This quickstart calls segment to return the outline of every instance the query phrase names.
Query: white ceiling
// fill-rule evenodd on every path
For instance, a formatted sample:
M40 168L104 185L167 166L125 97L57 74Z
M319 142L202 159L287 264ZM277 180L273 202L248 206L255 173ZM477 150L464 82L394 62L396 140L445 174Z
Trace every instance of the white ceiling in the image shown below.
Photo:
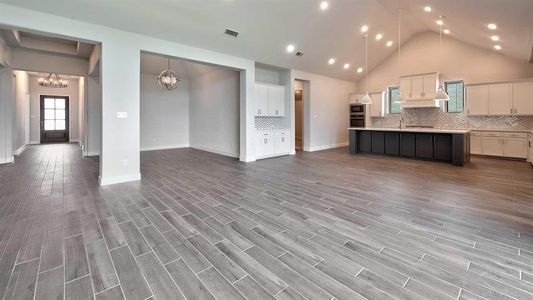
M488 22L498 23L497 34L501 37L502 53L526 62L530 59L532 50L533 12L533 0L329 0L329 9L323 12L319 8L320 0L138 0L120 1L98 0L0 0L2 2L47 12L79 20L95 23L252 59L267 64L298 69L344 79L357 80L363 74L357 74L356 69L364 64L362 37L359 30L364 23L370 26L369 51L369 61L370 69L388 56L396 52L398 33L398 10L402 7L402 40L406 41L416 33L427 31L439 31L435 22L439 15L446 15L446 25L457 39L491 50L494 44L490 39L491 32L485 27ZM305 55L299 58L286 53L285 46L291 42ZM236 39L225 36L222 31L227 28L241 32ZM379 32L384 34L383 40L377 43L373 37ZM434 8L430 14L423 11L424 5L430 5ZM336 58L337 63L330 67L327 62L330 57ZM394 40L394 47L386 48L384 44L388 40ZM341 67L346 62L353 66L347 72Z
M207 73L213 72L221 69L221 67L210 65L190 62L180 59L171 58L171 69L177 73L180 78L185 79L192 79L203 75ZM141 53L141 73L152 74L157 76L164 70L168 69L168 57L160 55L145 53Z

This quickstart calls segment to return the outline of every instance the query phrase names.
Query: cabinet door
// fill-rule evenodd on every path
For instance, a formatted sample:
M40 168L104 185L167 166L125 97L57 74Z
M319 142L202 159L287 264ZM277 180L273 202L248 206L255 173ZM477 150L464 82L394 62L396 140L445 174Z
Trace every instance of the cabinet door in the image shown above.
M259 132L257 135L256 148L256 157L259 157L257 158L268 156L273 154L274 152L274 147L273 138L271 134L272 133L263 133Z
M524 83L514 83L514 91L513 95L514 101L514 113L517 115L533 115L533 82L528 82Z
M481 137L476 137L471 135L470 138L470 153L472 154L483 155L482 150Z
M488 115L488 86L483 85L479 86L466 86L466 92L467 114L470 115Z
M373 131L371 135L372 136L371 145L371 152L373 153L384 154L385 152L385 137L384 132L377 132Z
M400 90L402 94L405 98L411 98L411 95L412 91L411 84L412 81L410 77L406 77L404 78L400 78Z
M284 87L268 87L268 111L269 115L274 116L284 116L285 106L285 91Z
M400 136L400 155L410 157L414 157L415 155L415 133L401 133Z
M416 142L415 147L416 157L421 158L425 158L432 159L434 155L433 140L433 136L432 134L424 133L417 133L416 136Z
M267 115L268 113L268 87L263 85L256 85L255 88L255 115L261 116L263 115Z
M512 84L499 84L495 85L489 85L489 115L509 115L513 113Z
M412 77L411 88L411 97L415 99L418 98L422 98L423 96L424 83L424 79L423 76L414 76L416 77Z
M448 162L452 160L452 135L448 134L435 134L434 137L434 157L433 157L435 160L448 161Z
M386 132L385 135L385 154L394 155L399 155L400 153L400 133L396 132Z
M503 149L504 155L505 157L516 158L527 158L528 152L528 143L527 139L523 139L521 138L517 139L511 138L505 138L507 139L503 139Z
M370 94L370 95L372 99L372 103L370 106L370 116L373 117L384 117L384 98L382 93L373 93L375 94Z
M436 94L437 84L437 77L434 73L433 75L425 75L423 78L423 86L424 84L423 90L424 92L423 97L426 98L434 98L435 94Z
M503 141L501 138L483 137L481 142L482 144L482 151L483 155L496 156L503 156Z
M286 154L290 152L290 133L287 131L280 131L282 132L278 132L275 134L274 143L274 153L277 154Z

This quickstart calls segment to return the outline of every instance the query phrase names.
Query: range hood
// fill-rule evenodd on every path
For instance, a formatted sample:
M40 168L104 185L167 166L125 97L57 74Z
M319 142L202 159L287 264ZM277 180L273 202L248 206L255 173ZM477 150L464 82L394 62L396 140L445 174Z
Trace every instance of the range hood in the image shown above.
M416 108L440 108L440 101L434 99L439 85L439 75L436 71L431 73L428 73L404 76L400 77L400 89L405 101L400 102L401 109Z

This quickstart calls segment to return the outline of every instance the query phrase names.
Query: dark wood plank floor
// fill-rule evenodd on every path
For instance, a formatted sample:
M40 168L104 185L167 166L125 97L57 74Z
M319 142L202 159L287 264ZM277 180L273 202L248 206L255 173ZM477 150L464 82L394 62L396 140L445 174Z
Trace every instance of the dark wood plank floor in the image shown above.
M242 164L229 158L191 149L156 151L141 153L143 181L100 188L97 184L98 162L95 158L82 158L77 146L70 144L31 146L11 165L0 165L0 294L5 299L378 299L533 299L533 168L524 162L476 158L465 168L436 163L372 156L349 156L344 148Z

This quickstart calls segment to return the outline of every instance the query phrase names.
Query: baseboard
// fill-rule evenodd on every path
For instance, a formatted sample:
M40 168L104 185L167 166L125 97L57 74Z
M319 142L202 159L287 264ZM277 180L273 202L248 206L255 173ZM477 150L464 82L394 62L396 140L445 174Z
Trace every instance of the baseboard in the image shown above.
M70 139L69 142L72 143L80 143L80 140L78 139Z
M23 145L23 146L13 152L14 157L15 156L18 156L25 150L27 145Z
M179 145L172 145L156 146L152 146L142 147L141 146L140 151L149 151L160 150L173 149L182 148L186 148L190 146L189 144L183 144Z
M30 141L30 144L34 145L35 144L40 144L40 141Z
M0 164L4 164L13 163L14 161L14 156L11 156L6 159L0 158Z
M244 162L251 162L256 161L256 158L254 157L247 157L241 156L240 158L239 156L239 161Z
M224 151L217 150L206 147L201 146L197 146L191 145L191 148L200 150L213 153L231 157L235 158L239 158L240 155L236 153L232 153Z
M277 157L290 155L290 152L286 153L279 153L265 156L257 157L257 160L272 158Z
M100 151L85 151L83 154L83 156L100 156Z
M104 177L99 177L99 182L101 186L111 185L116 184L134 181L137 181L141 180L141 176L140 172L135 174L131 174L118 176Z
M341 147L345 147L349 145L348 141L344 143L342 143L327 145L321 146L309 147L307 151L311 152L324 150L336 148Z

